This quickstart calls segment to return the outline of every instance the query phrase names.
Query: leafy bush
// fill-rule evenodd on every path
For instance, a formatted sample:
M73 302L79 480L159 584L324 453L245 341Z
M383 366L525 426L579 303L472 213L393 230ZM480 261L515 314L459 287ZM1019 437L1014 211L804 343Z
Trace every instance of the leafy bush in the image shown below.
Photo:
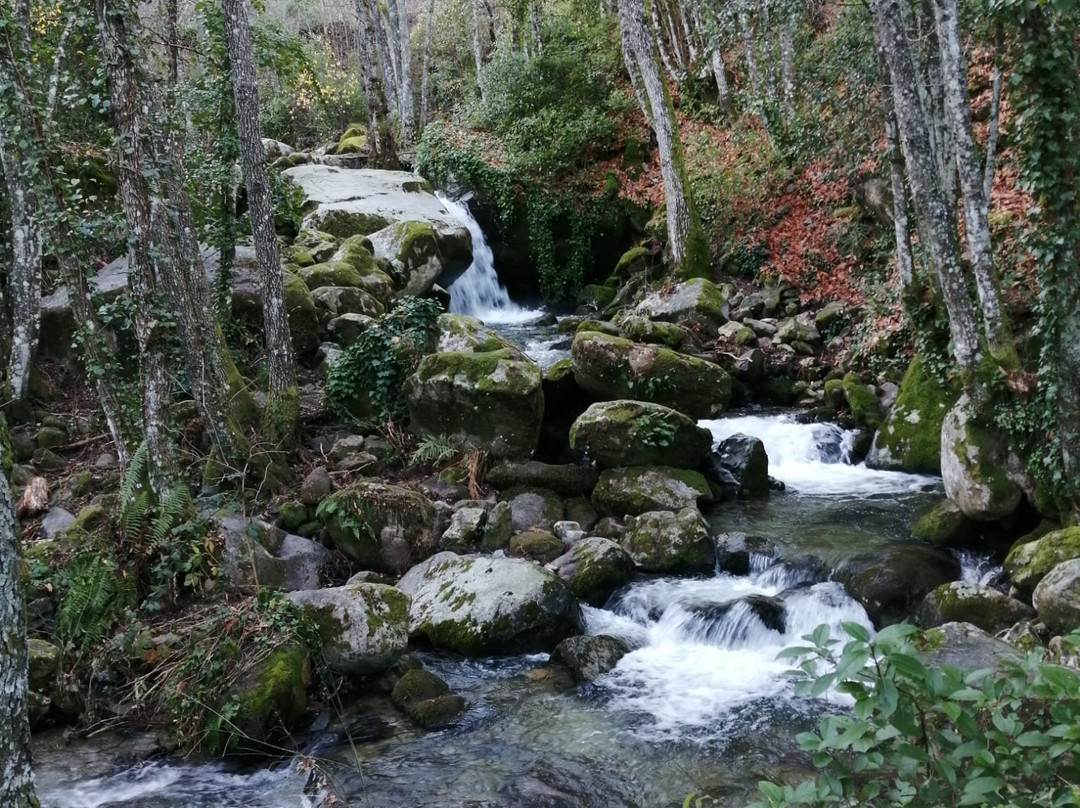
M782 655L800 660L796 693L816 698L835 690L854 699L853 709L822 718L818 731L798 735L799 747L812 754L820 776L794 787L767 782L758 784L763 797L754 808L806 805L908 806L912 808L962 805L1062 806L1080 803L1080 671L1044 662L1040 651L1019 662L1003 661L998 670L962 671L950 665L929 668L918 655L918 646L934 642L934 631L921 636L915 627L904 624L887 627L873 639L860 624L843 625L850 638L842 647L824 625L806 637L812 645L787 649ZM1073 635L1066 643L1080 643L1080 635Z

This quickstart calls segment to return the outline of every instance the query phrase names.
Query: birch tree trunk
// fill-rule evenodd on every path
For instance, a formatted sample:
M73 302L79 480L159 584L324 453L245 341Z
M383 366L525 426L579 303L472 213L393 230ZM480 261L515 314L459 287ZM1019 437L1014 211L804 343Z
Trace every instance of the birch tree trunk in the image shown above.
M485 99L485 89L482 75L484 63L484 56L481 37L481 16L483 12L483 5L481 0L472 0L472 43L478 89L482 103Z
M678 75L671 57L668 52L665 44L662 24L657 5L653 0L648 0L648 4L651 18L652 26L655 33L656 41L656 45L660 59L666 71L673 82L678 82Z
M917 80L910 47L900 14L900 0L872 0L871 5L875 34L889 69L889 77L899 136L919 226L920 239L927 245L940 285L949 320L953 353L959 367L971 380L980 358L980 343L974 308L970 299L960 263L958 238L934 159L929 126L916 89Z
M910 314L918 304L918 295L915 286L910 227L908 217L907 191L904 177L905 169L898 133L891 81L887 62L882 47L876 46L882 86L882 105L890 172L890 187L892 198L892 212L895 246L895 259L902 286L902 298Z
M33 776L30 726L28 715L29 693L25 602L22 582L23 578L14 508L10 487L5 473L0 473L0 648L4 649L0 656L0 716L0 804L8 808L37 808ZM6 442L6 426L3 430ZM4 446L5 455L9 448Z
M929 5L933 0L923 0L920 4L920 21L923 27L922 41L926 42L927 98L929 105L926 109L940 182L950 214L954 215L957 207L958 193L956 178L957 159L956 154L955 133L945 105L943 65L937 31Z
M397 79L397 70L389 42L387 31L387 23L376 0L366 0L370 17L372 30L374 37L376 60L382 80L382 87L388 110L399 111L400 107Z
M168 339L163 319L158 311L161 302L158 296L154 266L153 209L163 201L152 193L148 179L154 172L152 161L147 160L146 133L142 127L149 111L139 97L134 57L130 51L129 26L134 18L128 4L94 0L110 99L110 109L115 139L113 153L122 207L129 231L129 281L135 306L135 334L139 346L143 429L149 457L149 482L156 495L161 498L171 486L177 471L175 454L167 429L171 387L171 378L166 365Z
M419 122L419 130L422 132L428 122L429 106L430 60L432 26L435 8L435 0L428 0L425 18L423 57L421 84L421 108Z
M382 164L384 156L383 134L386 128L385 114L386 100L378 75L377 52L367 0L357 0L355 6L358 30L358 57L360 78L369 113L368 128L368 144L376 166Z
M1004 34L1000 25L995 29L994 60L991 81L991 105L985 154L985 159L983 183L983 190L988 210L992 207L991 196L995 169L996 151L999 134L1000 120L1000 111L1002 88L1002 52L1004 48Z
M264 149L259 128L259 95L256 77L254 52L245 0L223 0L242 166L247 193L262 303L264 339L268 362L269 387L264 422L264 439L292 446L298 425L298 396L291 341L284 296L284 286Z
M390 0L396 11L396 47L398 51L397 66L398 64L399 111L402 133L402 141L405 146L411 145L415 135L415 116L411 67L411 35L408 15L404 0Z
M943 96L956 151L956 165L963 197L964 227L970 262L980 304L988 350L997 361L1014 367L1017 363L1011 332L1003 312L993 260L987 201L983 191L983 171L976 156L966 70L960 37L957 0L932 0L938 40L941 50L941 65L944 82Z
M730 91L726 73L726 66L719 45L713 45L711 49L710 62L715 82L717 86L718 98L721 109L726 117L730 117L731 111Z
M711 261L709 250L698 215L690 195L677 122L669 93L660 71L657 47L645 16L642 0L619 0L618 8L624 55L632 80L640 84L637 97L645 102L645 118L650 121L657 139L661 173L664 183L668 238L672 266L685 277L697 277L706 274Z

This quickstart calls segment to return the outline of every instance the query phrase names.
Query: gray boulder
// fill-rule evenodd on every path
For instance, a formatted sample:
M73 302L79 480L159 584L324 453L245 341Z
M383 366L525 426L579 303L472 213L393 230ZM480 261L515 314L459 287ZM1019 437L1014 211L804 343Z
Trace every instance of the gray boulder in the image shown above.
M730 475L736 486L738 494L745 497L759 497L768 495L770 489L768 469L768 458L763 443L760 439L740 433L731 436L721 441L715 452L710 456L709 464Z
M593 605L602 605L612 592L630 581L635 572L635 563L629 553L613 540L600 537L588 537L572 545L569 551L548 564L548 568L564 581L576 597Z
M464 557L444 551L409 571L397 586L411 596L410 629L413 636L422 636L435 647L467 655L508 654L550 649L563 638L580 632L581 616L577 601L564 582L549 571L528 560L490 557Z
M980 423L970 415L971 403L964 394L944 418L941 434L941 471L946 494L966 516L977 521L996 521L1012 514L1020 504L1023 492L1009 472L1008 449L1003 439L995 430Z
M626 532L620 541L621 546L627 551L637 566L647 572L673 574L713 571L716 561L715 546L708 532L708 526L704 518L695 507L686 507L677 512L661 511L650 512L628 519Z
M696 468L708 453L712 443L711 433L680 412L662 405L629 400L594 403L574 422L570 432L570 447L585 453L601 467L661 465L683 468Z
M1080 559L1072 559L1056 565L1040 582L1033 592L1033 603L1040 619L1053 632L1060 635L1069 633L1080 627Z
M843 584L849 595L863 605L871 619L879 627L898 622L909 616L928 593L940 585L954 580L959 576L960 568L955 558L947 553L922 544L896 542L879 551L861 554L844 560L835 573L835 578Z
M485 481L496 489L503 490L515 488L544 488L566 497L588 495L596 485L599 473L591 465L579 464L549 464L531 460L529 461L501 461L489 468L485 475Z
M715 337L718 328L727 322L729 310L725 291L706 279L698 278L676 284L674 288L661 290L647 296L635 309L635 313L653 320L675 323L702 332L704 336Z
M939 586L927 594L913 616L913 622L925 628L933 627L952 622L970 623L989 633L996 633L1006 630L1021 620L1029 620L1035 616L1034 610L1020 601L987 586L956 581Z
M320 585L320 571L330 552L319 543L297 535L289 534L267 523L238 516L228 516L217 520L223 537L222 568L229 589L246 592L259 587L277 588L287 592L300 590L317 589Z
M321 649L324 660L331 669L344 675L361 676L389 669L406 650L408 644L410 596L394 587L370 583L359 583L332 588L293 592L285 596L317 627L322 643Z
M558 644L551 655L551 661L565 665L569 670L573 679L578 682L590 682L614 668L622 657L628 653L629 649L625 642L620 639L607 635L589 636L569 637Z
M703 476L696 471L659 466L634 466L603 471L593 492L593 503L599 513L612 516L635 515L653 511L675 511L712 501L712 495L709 485Z
M542 489L535 489L514 493L509 500L511 512L511 522L514 532L521 532L534 529L549 531L553 529L555 523L562 520L564 515L563 501L553 491Z

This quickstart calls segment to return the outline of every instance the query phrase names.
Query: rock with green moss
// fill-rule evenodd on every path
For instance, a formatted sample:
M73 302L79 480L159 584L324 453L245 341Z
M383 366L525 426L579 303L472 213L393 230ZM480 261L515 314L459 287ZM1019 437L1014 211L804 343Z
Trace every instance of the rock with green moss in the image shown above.
M616 291L614 287L603 285L591 284L585 286L579 294L577 300L578 304L585 307L589 310L596 311L601 311L613 302Z
M618 322L619 331L620 335L635 342L663 345L677 351L693 348L694 340L688 329L674 323L655 321L640 315L631 315L621 318Z
M483 324L480 320L466 315L456 314L442 314L437 318L436 325L438 333L437 352L489 353L495 351L507 351L516 359L526 359L525 355L517 345Z
M564 582L551 572L528 560L490 557L464 557L449 553L440 553L406 573L397 586L412 597L410 622L413 635L423 637L435 647L467 655L512 654L550 649L565 637L581 633L581 615L577 601Z
M362 676L389 669L407 649L409 634L409 596L395 587L372 583L357 583L349 585L308 591L292 592L286 596L317 629L323 658L330 669L347 676Z
M1004 568L1012 583L1021 591L1032 592L1038 584L1055 566L1065 561L1080 557L1080 527L1072 527L1050 532L1035 541L1026 541L1014 545L1006 557L1004 564Z
M343 136L337 145L334 153L339 155L348 154L366 154L369 150L366 134L352 134L354 135Z
M732 489L738 496L750 498L767 496L770 490L769 461L763 442L758 438L740 433L736 433L724 439L707 459L704 468L710 479L723 487Z
M619 259L612 273L612 277L624 281L633 275L648 271L651 267L653 262L653 253L645 247L635 246L626 251Z
M686 507L676 512L668 511L656 511L645 513L627 520L626 531L620 542L637 566L645 572L671 574L709 572L714 569L716 561L715 547L704 518L696 507Z
M711 449L712 436L709 431L698 426L692 419L673 409L658 404L629 400L593 403L574 423L570 432L570 447L586 454L600 466L608 468L621 466L662 465L680 468L697 468Z
M426 356L406 384L405 390L411 429L419 435L448 435L462 446L482 447L494 458L527 458L535 450L540 433L544 409L541 371L535 363L505 349L485 353L441 352Z
M507 553L510 557L525 558L544 564L551 562L563 554L565 548L561 539L549 532L542 530L529 530L515 535L510 539L507 549Z
M444 257L440 248L440 241L433 225L426 221L402 221L393 224L366 237L366 242L375 256L390 262L398 276L404 280L396 292L395 297L424 296L431 292L437 280L442 276L446 284L453 283L454 273L462 271L468 267L469 261L463 259L470 254L459 250L456 257Z
M1074 558L1055 565L1037 585L1033 594L1033 603L1040 619L1054 634L1063 635L1076 631L1080 626L1080 558Z
M938 667L947 664L965 671L997 668L1003 663L1020 663L1024 656L1012 645L994 637L973 624L962 622L951 622L925 631L918 643L925 663L930 667Z
M221 563L222 575L231 591L250 592L260 588L273 588L289 591L314 589L319 586L322 567L330 552L319 543L298 535L292 535L265 522L235 515L218 518L217 524L224 541Z
M598 473L595 468L587 464L549 464L538 461L516 461L506 460L495 464L485 473L485 481L497 490L504 491L517 488L537 488L548 489L561 496L571 496L588 495L594 488L598 478Z
M716 364L659 346L635 343L625 339L594 332L576 334L571 351L571 364L575 380L580 388L599 399L632 399L665 405L695 418L714 418L725 410L731 398L731 380L728 374Z
M435 533L435 510L430 500L417 491L373 480L364 480L332 494L318 508L319 515L333 544L362 568L401 575L413 560L427 557L436 548L438 537Z
M927 374L921 359L916 356L910 364L901 383L895 402L875 434L873 444L865 462L870 468L903 471L913 473L941 473L941 432L944 419L957 397L951 390Z
M375 318L383 313L383 306L363 289L351 287L322 287L313 291L311 295L317 310L320 324L327 328L333 320L347 314L357 314Z
M727 322L729 311L728 303L725 291L705 278L697 278L676 284L673 288L665 288L648 296L637 305L635 313L654 320L679 324L710 337L715 336L720 326Z
M963 622L970 623L992 634L1006 630L1021 620L1029 620L1035 616L1035 611L1024 603L985 585L954 581L937 587L926 596L913 615L913 622L924 628L932 628L951 622Z
M35 440L38 446L47 449L56 449L67 445L69 438L66 430L52 426L45 425L38 429Z
M264 657L248 668L226 696L222 705L231 704L235 706L230 720L207 734L205 745L211 752L236 751L262 751L266 745L282 739L299 724L307 709L307 689L310 682L310 668L306 652L300 646L289 645L276 647Z
M297 273L311 291L326 287L349 287L360 288L362 284L362 277L353 265L344 261L332 260L328 262L300 268Z
M296 274L283 272L285 306L294 353L300 361L307 362L313 359L318 349L319 344L320 322L318 312L310 290L304 280Z
M938 546L963 546L978 535L978 525L966 517L951 500L943 498L917 515L911 526L911 534L914 539Z
M567 583L572 593L581 600L596 606L602 605L614 591L629 582L635 573L635 564L629 553L617 543L609 539L600 537L588 537L572 545L569 551L550 562L548 568Z
M30 688L48 697L56 686L58 677L61 671L62 651L57 645L38 638L31 638L27 641L28 661L28 675Z
M870 429L875 429L881 424L883 416L880 405L873 391L854 373L847 373L842 381L845 400L856 423Z
M327 262L343 262L354 268L361 276L377 270L377 264L366 236L352 236L345 239Z
M879 627L896 623L906 618L919 606L926 595L940 585L954 580L959 576L960 568L955 558L947 552L918 543L895 542L880 550L855 555L844 560L834 574L835 579L842 583L850 596L863 605L871 619Z
M424 729L431 730L443 729L453 723L457 716L466 709L467 704L463 698L449 692L449 685L437 675L423 669L413 669L406 672L395 685L391 694L391 701L415 723Z
M698 471L661 466L636 466L604 470L591 497L599 514L617 516L642 514L653 511L677 511L712 501L711 490L705 478Z
M505 548L513 534L512 511L509 502L499 502L494 505L488 513L487 521L484 527L481 539L481 546L484 551L491 552Z
M964 394L948 413L943 422L941 436L941 469L945 493L965 515L974 520L987 522L996 521L1014 513L1021 502L1023 491L1010 472L1009 452L1005 439L998 430L983 423L972 411L972 404Z
M623 640L607 635L583 636L564 639L554 650L551 655L551 661L566 666L575 682L590 682L614 668L622 657L629 653L629 648Z
M280 527L286 531L294 532L310 521L308 508L301 502L296 500L292 500L281 503L278 508L278 523Z
M619 328L616 324L609 321L589 318L580 321L575 328L575 333L578 334L589 332L596 332L616 336L620 333Z
M326 232L310 229L302 229L290 248L292 252L286 250L286 257L291 257L297 250L307 254L311 260L306 262L308 266L313 263L321 263L329 260L337 250L340 242L338 238ZM300 261L294 262L302 265Z

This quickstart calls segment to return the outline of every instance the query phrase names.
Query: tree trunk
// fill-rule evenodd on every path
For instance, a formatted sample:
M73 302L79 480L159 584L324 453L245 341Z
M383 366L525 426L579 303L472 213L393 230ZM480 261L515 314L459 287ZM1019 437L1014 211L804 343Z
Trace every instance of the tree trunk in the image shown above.
M179 81L179 30L178 21L179 13L179 0L165 0L165 31L168 67L168 74L169 84L175 87Z
M377 62L382 80L382 89L389 110L397 111L400 115L399 89L397 85L397 68L387 32L387 21L382 12L379 4L373 0L367 0L368 10L372 24Z
M752 98L755 105L759 105L762 98L762 80L756 56L755 33L750 21L749 6L750 0L738 0L738 16L742 37Z
M429 106L430 60L432 26L435 8L435 0L428 0L425 18L423 59L421 85L420 132L425 127L428 120Z
M223 0L243 175L245 180L262 302L264 337L268 363L269 388L265 411L270 417L264 419L264 439L291 446L296 436L298 413L296 377L284 293L282 272L264 150L259 129L259 99L252 39L244 0Z
M529 0L530 30L534 58L542 54L542 11L541 0Z
M483 6L481 0L472 0L472 43L478 89L482 103L485 99L485 92L482 74L484 63L484 57L481 36L481 15L483 11Z
M169 343L157 291L154 262L153 212L163 201L151 190L148 177L154 175L154 166L147 153L145 123L147 108L139 96L135 63L130 50L129 27L134 18L127 4L94 0L110 98L110 108L115 138L113 154L122 207L129 231L129 281L135 306L135 334L139 345L144 439L147 445L149 460L149 482L156 495L161 498L171 486L177 472L176 459L168 430L168 411L171 395L171 376L167 367Z
M357 16L358 32L358 58L361 83L369 113L368 126L368 142L373 164L378 165L383 164L384 152L383 134L386 128L385 113L386 101L378 75L377 54L371 18L366 0L357 0L355 8Z
M710 60L712 71L717 87L719 105L725 117L730 117L731 111L730 91L726 74L726 68L719 44L712 46Z
M881 98L890 171L890 187L892 198L892 215L894 231L896 264L902 287L902 297L909 314L919 305L918 292L915 287L906 184L904 178L905 168L898 134L889 69L882 47L876 47L882 87Z
M876 37L889 69L890 81L900 140L919 226L920 239L927 245L940 285L948 315L954 355L958 365L970 382L980 359L980 343L974 308L970 299L960 263L958 237L934 160L929 126L916 89L917 79L909 45L900 14L900 0L872 0L871 7Z
M391 0L396 12L396 25L398 57L397 61L399 74L398 81L402 142L407 147L413 143L415 132L415 118L411 65L411 34L408 15L404 0Z
M671 99L660 71L656 45L646 20L642 0L619 0L619 15L624 54L632 80L639 83L638 97L645 102L644 112L656 135L665 194L668 238L672 265L686 277L702 276L707 272L711 259L703 230L690 194L677 123Z
M941 185L950 215L954 215L957 208L958 192L956 178L956 153L955 132L945 106L943 66L940 47L930 5L933 0L921 0L920 5L920 22L923 27L922 40L926 42L926 61L928 98L929 106L927 110L932 143Z
M989 211L992 205L991 196L995 169L996 151L999 134L1000 120L1000 111L1002 88L1002 62L1004 46L1004 35L1002 27L998 25L995 30L994 57L991 81L992 86L990 115L985 153L985 159L983 183L984 196Z
M663 29L658 9L657 4L654 0L648 2L651 18L652 26L655 33L656 45L663 66L673 82L678 82L678 76L671 58L667 50L665 42ZM625 46L624 48L624 59L625 57Z
M794 117L795 80L794 71L794 36L796 24L796 13L793 9L786 12L780 26L779 33L780 66L782 107L786 124L790 125Z
M26 619L22 569L12 495L6 475L0 472L0 646L4 651L0 656L0 738L0 804L8 808L37 808L33 776L30 726L28 715L29 694ZM10 448L4 445L5 457ZM3 432L6 438L6 425Z

